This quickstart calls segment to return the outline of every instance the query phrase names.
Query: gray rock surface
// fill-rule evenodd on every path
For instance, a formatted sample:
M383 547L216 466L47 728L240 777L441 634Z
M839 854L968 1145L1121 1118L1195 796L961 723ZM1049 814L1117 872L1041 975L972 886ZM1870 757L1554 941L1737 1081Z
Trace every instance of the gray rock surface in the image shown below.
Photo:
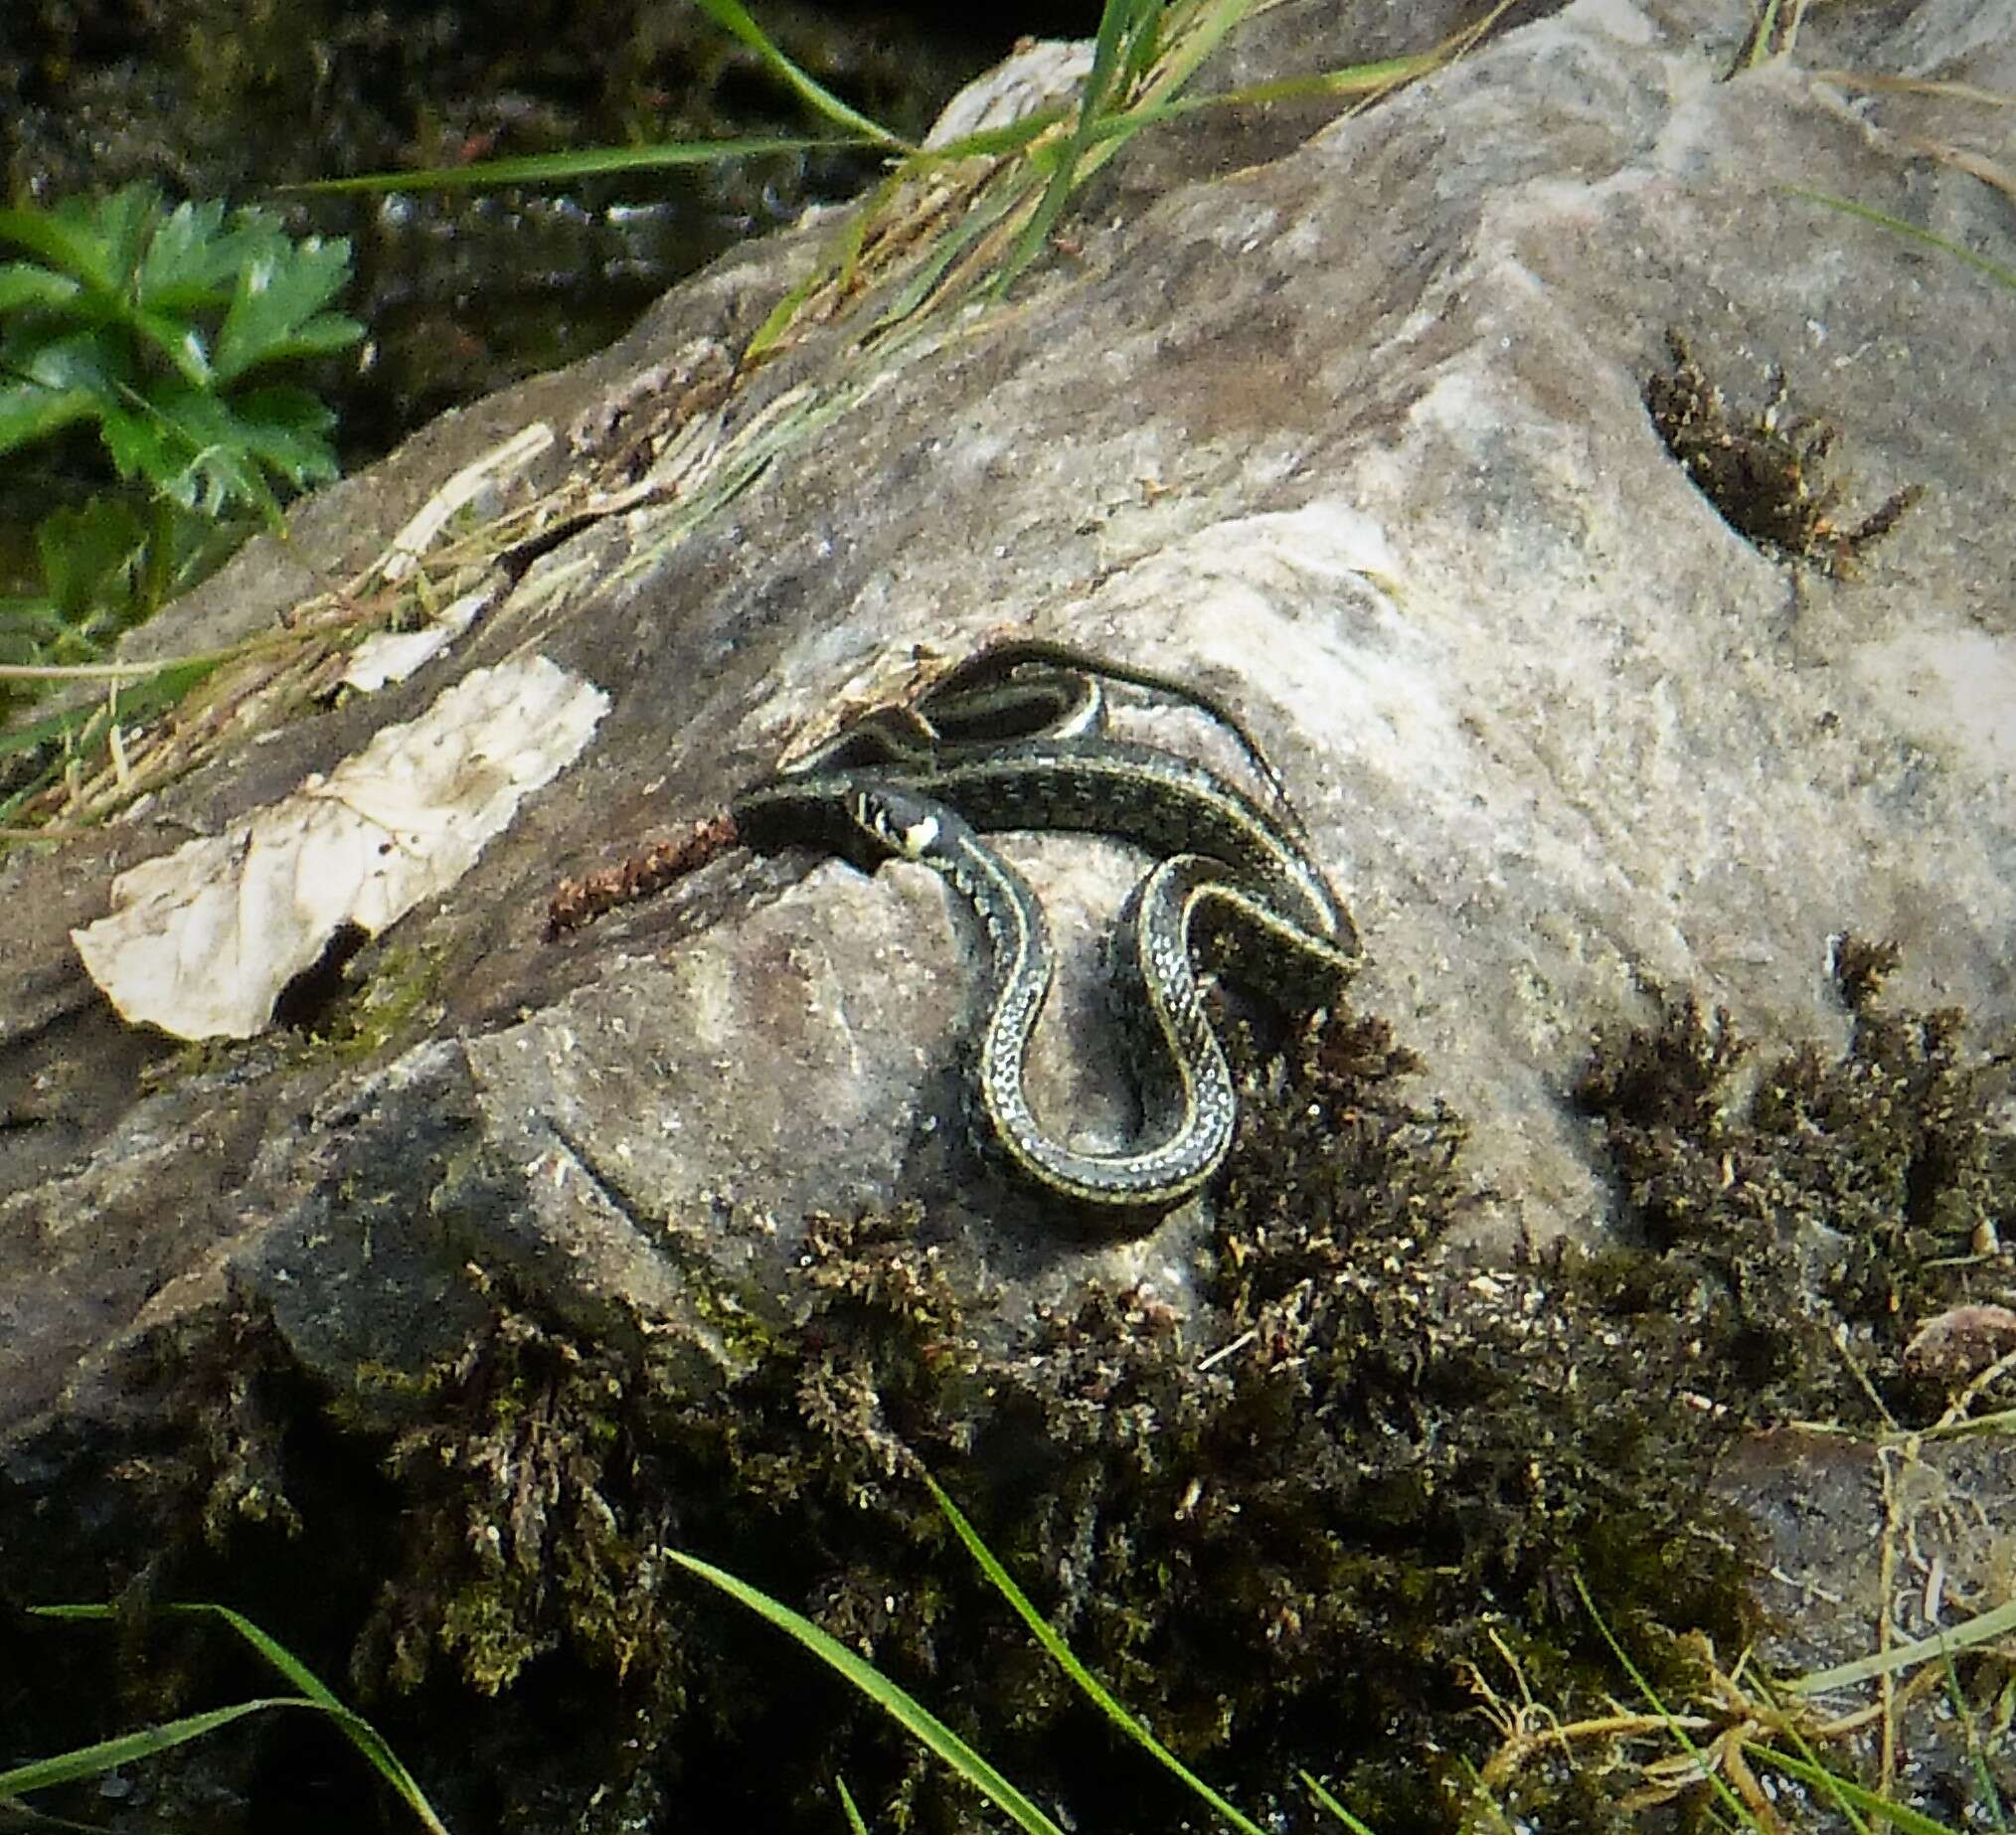
M1846 930L1902 943L1906 997L1963 1002L1990 1033L2011 1020L2016 839L2009 293L1967 262L1801 196L1838 193L2009 263L2009 199L1914 146L1973 131L1958 99L1862 90L1844 68L2016 89L2005 7L1982 0L1816 11L1791 61L1729 76L1731 14L1696 0L1577 0L1366 114L1315 122L1235 111L1152 134L1099 178L1060 251L995 305L862 361L836 332L793 349L724 409L727 435L767 412L791 432L751 487L699 521L676 499L604 518L540 560L451 660L203 768L103 835L0 865L11 927L0 947L0 1444L93 1399L148 1333L222 1304L230 1269L327 1382L451 1354L486 1272L502 1268L569 1320L679 1345L697 1379L734 1365L739 1317L770 1306L807 1213L924 1198L971 1283L999 1283L1002 1334L1093 1270L1183 1299L1196 1207L1130 1241L1087 1241L974 1169L959 1138L955 1038L971 1021L971 967L941 885L924 871L732 859L549 946L539 936L553 884L718 806L879 660L960 652L1007 624L1189 678L1234 702L1284 770L1367 939L1359 999L1424 1057L1424 1084L1469 1116L1478 1241L1601 1231L1609 1197L1566 1094L1593 1029L1648 1011L1646 987L1695 988L1759 1035L1839 1041L1829 939ZM420 709L461 670L536 648L616 698L590 750L445 897L364 951L354 972L422 985L414 1017L362 1061L280 1042L162 1069L85 983L65 933L102 914L111 871L235 818ZM147 640L177 650L265 625L301 586L370 552L449 470L535 416L585 438L652 378L744 341L832 227L815 224L680 289L611 353L479 407L300 515L292 559L256 552ZM1741 415L1784 368L1796 409L1837 422L1849 523L1907 484L1928 491L1850 580L1758 551L1708 505L1655 431L1641 397L1676 325ZM1290 5L1228 48L1227 82L1419 45L1435 22L1403 8L1386 28ZM1096 1132L1125 1124L1088 964L1038 1062L1038 1106ZM1068 935L1132 877L1122 850L1048 838L1016 847ZM1142 702L1121 716L1134 733L1189 751L1223 746L1200 720ZM558 447L519 489L549 482L580 455Z

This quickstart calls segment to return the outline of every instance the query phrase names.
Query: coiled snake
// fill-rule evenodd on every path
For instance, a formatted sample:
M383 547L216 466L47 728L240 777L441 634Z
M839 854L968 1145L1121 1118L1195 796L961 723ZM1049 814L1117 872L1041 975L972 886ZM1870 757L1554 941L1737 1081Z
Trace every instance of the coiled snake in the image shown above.
M937 871L978 917L988 941L992 994L971 1090L974 1123L1019 1175L1060 1203L1112 1218L1164 1211L1194 1195L1218 1170L1231 1146L1238 1107L1233 1078L1201 1000L1193 959L1204 948L1221 974L1294 1008L1324 1007L1338 997L1358 964L1356 927L1286 814L1276 816L1211 768L1172 751L1105 738L1101 677L1161 688L1231 725L1271 782L1272 770L1219 704L1157 676L1054 644L1029 643L983 653L911 708L883 709L850 726L799 764L740 794L730 807L739 838L760 852L808 842L834 851L870 873L884 859L911 859ZM1054 954L1046 916L1030 886L979 831L1047 828L1117 836L1158 856L1127 902L1115 936L1114 971L1131 1025L1147 1122L1142 1141L1120 1153L1083 1152L1045 1131L1026 1096L1026 1051L1053 979Z

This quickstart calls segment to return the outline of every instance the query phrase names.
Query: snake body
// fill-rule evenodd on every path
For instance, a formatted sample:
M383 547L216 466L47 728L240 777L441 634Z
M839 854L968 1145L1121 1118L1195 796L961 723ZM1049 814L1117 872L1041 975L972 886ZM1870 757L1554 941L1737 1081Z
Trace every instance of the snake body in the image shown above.
M978 1128L1021 1177L1057 1201L1100 1215L1158 1213L1184 1201L1211 1179L1230 1149L1238 1106L1232 1076L1204 1009L1192 958L1208 946L1220 972L1291 1006L1320 1007L1336 999L1357 965L1357 933L1307 848L1261 806L1209 767L1168 751L1106 740L1070 683L1037 685L1054 705L1037 732L995 743L968 702L952 703L953 719L900 720L887 729L849 730L800 767L746 790L731 806L739 837L759 852L807 842L840 854L865 871L892 857L917 861L939 873L978 918L987 937L992 1002L979 1041L972 1099ZM1067 1145L1043 1129L1026 1095L1026 1053L1054 975L1054 950L1041 905L1025 880L981 835L996 829L1053 829L1117 836L1158 857L1123 911L1114 953L1143 1090L1144 1139L1124 1153L1091 1153Z

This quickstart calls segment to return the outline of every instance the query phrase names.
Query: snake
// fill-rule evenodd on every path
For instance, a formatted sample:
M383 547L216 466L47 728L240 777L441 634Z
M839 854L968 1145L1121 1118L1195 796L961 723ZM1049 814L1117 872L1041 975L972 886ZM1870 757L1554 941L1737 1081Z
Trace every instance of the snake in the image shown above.
M915 702L898 702L874 708L783 769L798 773L848 762L919 762L958 750L1022 737L1070 738L1104 732L1104 683L1111 681L1160 693L1206 715L1231 735L1291 823L1296 820L1282 772L1226 701L1160 670L1113 659L1060 640L1019 635L987 645L953 665Z
M1196 1194L1214 1177L1231 1149L1238 1111L1235 1081L1204 1007L1194 962L1207 952L1219 973L1290 1007L1326 1007L1339 996L1359 963L1357 930L1312 854L1288 824L1210 767L1176 752L1104 737L1102 697L1090 671L1043 660L903 712L871 714L794 767L747 789L730 804L738 839L760 853L810 843L872 873L884 860L910 860L937 872L978 919L987 940L990 995L970 1081L974 1131L1032 1188L1077 1212L1123 1218L1165 1212ZM1025 1087L1028 1047L1054 978L1055 952L1042 905L1026 881L982 835L1004 829L1081 831L1122 838L1156 857L1124 906L1109 952L1145 1115L1143 1138L1122 1152L1085 1152L1048 1133L1034 1112Z

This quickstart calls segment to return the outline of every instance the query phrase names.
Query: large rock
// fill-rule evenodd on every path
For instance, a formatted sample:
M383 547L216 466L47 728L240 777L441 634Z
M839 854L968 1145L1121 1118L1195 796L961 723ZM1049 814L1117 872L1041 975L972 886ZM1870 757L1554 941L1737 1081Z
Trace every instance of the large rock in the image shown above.
M963 651L1003 624L1055 635L1192 680L1231 700L1276 755L1369 943L1362 1002L1395 1022L1469 1125L1478 1232L1598 1229L1607 1195L1563 1092L1592 1029L1638 1010L1646 985L1701 988L1766 1036L1840 1036L1826 968L1838 932L1895 937L1910 980L1999 1025L2010 1011L2012 664L1999 591L2009 577L1998 292L1983 272L1795 191L1801 178L1968 243L1994 236L1994 193L1912 150L1924 100L1868 97L1813 68L1966 69L1989 89L2009 49L1962 8L1917 8L1893 28L1813 23L1798 58L1727 77L1734 50L1680 5L1627 12L1572 6L1386 105L1239 170L1240 120L1149 137L1155 189L1121 167L1122 213L1090 205L1076 243L1001 308L904 346L872 390L826 346L751 388L747 412L794 385L845 410L801 424L757 483L689 533L676 503L602 522L541 562L460 658L183 782L101 841L11 859L9 1179L30 1262L11 1281L9 1418L40 1416L89 1358L232 1239L313 1313L315 1271L277 1246L336 1190L419 1217L430 1187L368 1120L294 1132L315 1087L328 1115L404 1115L385 1090L462 1090L475 1148L530 1168L504 1234L564 1291L631 1279L655 1231L731 1216L788 1246L805 1209L947 1196L1028 1272L1073 1278L1088 1262L1170 1279L1190 1215L1120 1246L1075 1242L960 1161L948 1027L970 975L928 877L722 868L547 949L536 939L552 883L721 802L881 657ZM382 947L435 962L441 997L412 1058L345 1070L259 1060L163 1089L64 1069L134 1051L84 981L63 933L102 912L108 870L234 818L476 665L534 645L616 697L591 751L435 910L406 919ZM1853 478L1844 526L1905 485L1928 490L1852 577L1758 551L1695 490L1643 406L1679 326L1741 425L1780 367ZM673 296L617 353L477 411L469 434L540 417L564 426L699 337L732 344L811 238ZM1112 1125L1125 1107L1075 999L1037 1091L1050 1112ZM449 436L345 489L348 549L481 442ZM1062 911L1112 897L1126 871L1104 848L1043 843L1025 856ZM231 586L241 624L272 614L252 561L155 645L211 644ZM1142 708L1129 729L1180 749L1214 743L1191 716ZM197 1192L133 1212L131 1190Z
M961 1137L956 1065L975 969L944 886L924 870L730 857L551 944L540 935L553 886L714 810L880 664L965 651L1006 625L1186 678L1231 703L1283 769L1368 949L1355 1000L1420 1056L1421 1084L1468 1119L1462 1194L1437 1222L1492 1257L1522 1240L1604 1236L1618 1193L1571 1094L1593 1036L1653 1015L1657 990L1697 990L1755 1037L1838 1049L1846 1035L1828 964L1843 932L1899 942L1898 994L1963 1004L1990 1035L2011 1021L2016 833L2008 291L1977 264L1817 200L1836 193L2008 265L2007 198L1928 148L1971 130L1959 99L1859 87L1862 70L2016 90L2016 44L1988 2L1815 10L1795 56L1738 72L1728 9L1662 0L1554 10L1370 111L1316 122L1236 109L1155 130L1099 177L1060 245L1007 298L862 350L846 325L814 334L726 396L722 366L833 230L816 224L672 295L614 352L494 402L298 519L356 560L472 451L535 416L574 435L528 474L546 482L609 449L636 391L773 439L767 463L720 501L642 500L539 556L451 659L200 769L100 836L7 861L0 1305L0 1447L118 1394L123 1350L241 1303L268 1312L298 1362L372 1418L461 1350L494 1282L586 1339L644 1348L699 1395L743 1369L805 1250L807 1216L924 1206L952 1284L995 1298L974 1328L998 1355L1094 1277L1188 1314L1211 1199L1134 1233L1088 1237L973 1162ZM66 932L103 914L111 871L236 820L423 707L464 671L536 649L614 698L590 747L444 897L411 914L350 965L359 986L417 990L356 1056L289 1043L177 1061L133 1038L85 982ZM1126 1126L1092 962L1068 983L1037 1065L1038 1107L1099 1137ZM1286 6L1221 54L1227 83L1407 49L1429 33L1418 8L1389 29ZM1067 937L1088 938L1139 868L1119 847L1042 836L1012 844ZM1734 451L1794 502L1761 548L1697 488ZM1122 694L1126 732L1237 767L1223 737L1195 714ZM278 605L252 557L190 610L205 632L263 624ZM1882 540L1851 541L1858 522L1918 485ZM197 643L171 613L150 642ZM1798 417L1839 428L1822 455Z

